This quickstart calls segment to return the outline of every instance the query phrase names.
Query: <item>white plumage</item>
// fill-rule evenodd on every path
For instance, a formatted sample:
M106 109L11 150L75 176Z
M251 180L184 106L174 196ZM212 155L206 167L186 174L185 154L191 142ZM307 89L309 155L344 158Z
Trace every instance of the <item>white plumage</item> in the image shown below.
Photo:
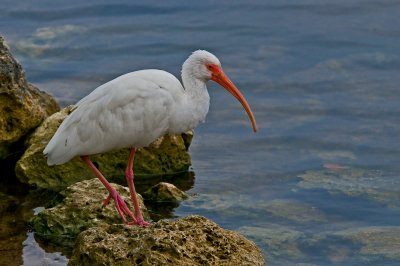
M178 79L166 72L159 70L142 70L123 75L100 86L77 103L73 112L64 120L44 151L48 155L48 165L65 163L77 155L88 155L105 152L114 149L134 146L139 147L146 146L158 137L168 132L175 132L171 121L177 108L176 102L182 102L184 90ZM170 93L180 90L180 94Z
M133 163L134 148L146 146L159 137L167 133L175 133L184 132L197 126L200 122L204 121L209 108L209 96L206 86L207 80L214 80L225 88L240 101L248 114L252 123L254 132L256 129L256 123L250 108L244 98L222 70L219 60L213 55L207 51L199 50L193 53L184 63L182 67L182 79L183 85L170 73L155 69L135 71L121 76L100 86L76 104L71 114L66 117L44 150L49 165L62 164L79 155L103 182L102 178L89 163L88 155L106 152L115 149L131 147ZM114 191L105 184L116 202L116 207L125 222L124 214L135 220L123 207L122 212L117 205L118 197L114 195Z

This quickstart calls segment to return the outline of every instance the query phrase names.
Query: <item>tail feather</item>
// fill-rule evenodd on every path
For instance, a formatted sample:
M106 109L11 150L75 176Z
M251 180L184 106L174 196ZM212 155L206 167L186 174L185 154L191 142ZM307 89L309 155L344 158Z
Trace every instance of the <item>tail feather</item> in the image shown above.
M62 164L70 160L80 152L76 149L80 146L75 144L72 132L62 124L61 125L47 145L43 152L43 154L47 157L47 161L48 165L57 165Z
M76 154L72 153L70 148L69 150L63 145L59 143L55 143L55 141L50 141L46 148L44 149L43 153L47 158L47 163L49 166L54 165L59 165L64 163L72 159Z

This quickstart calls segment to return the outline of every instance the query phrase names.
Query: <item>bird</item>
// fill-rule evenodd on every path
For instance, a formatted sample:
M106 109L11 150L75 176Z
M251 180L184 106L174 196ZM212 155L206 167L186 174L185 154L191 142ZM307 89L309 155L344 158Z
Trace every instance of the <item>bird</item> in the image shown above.
M63 121L43 151L49 166L64 164L78 155L82 160L107 189L109 194L102 206L106 206L112 198L116 209L124 223L145 227L151 224L144 219L139 206L134 183L134 159L137 148L145 147L158 138L166 134L182 133L194 128L200 123L204 121L209 110L210 98L206 84L210 79L222 86L239 101L249 117L254 132L257 132L257 124L251 108L243 95L224 72L218 58L210 52L203 50L195 50L183 63L181 73L182 83L173 75L165 71L157 69L148 69L131 72L120 76L98 87L74 105L72 111ZM134 209L134 213L128 208L124 200L96 167L90 159L90 155L102 153L128 147L130 151L125 171L125 175Z

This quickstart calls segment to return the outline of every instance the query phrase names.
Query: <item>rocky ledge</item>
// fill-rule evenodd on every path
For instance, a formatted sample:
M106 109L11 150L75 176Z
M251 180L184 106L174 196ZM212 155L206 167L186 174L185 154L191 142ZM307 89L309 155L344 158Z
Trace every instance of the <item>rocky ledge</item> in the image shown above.
M175 220L163 220L152 224L146 228L135 226L123 225L112 201L102 209L103 200L107 197L107 191L97 179L92 179L79 182L71 186L62 193L65 197L63 201L56 206L42 211L31 220L31 224L36 234L55 243L65 244L65 242L74 243L74 250L69 265L265 265L262 253L255 244L236 232L223 229L213 222L201 216L190 216ZM126 201L128 207L132 208L128 189L118 185L112 184ZM151 220L139 194L140 203L145 219Z
M7 45L2 37L0 37L0 160L5 158L11 154L15 153L11 146L22 139L30 131L36 127L49 115L59 110L58 104L52 97L27 82L24 72L20 64L13 58Z
M175 220L162 220L146 228L117 224L90 228L79 235L69 265L178 265L184 266L207 265L265 265L262 254L255 244L236 232L223 229L211 221L202 216L189 216L184 218Z
M90 227L98 226L115 223L123 223L115 208L113 200L110 201L108 205L102 208L102 204L109 194L100 181L96 178L93 179L83 181L74 184L61 193L65 197L62 202L55 206L44 210L32 218L31 224L36 234L44 238L56 241L62 242L66 239L72 239L76 238L78 234ZM128 207L133 210L128 188L115 184L111 184L120 194L125 200ZM138 193L139 204L143 213L145 220L151 220L141 197Z

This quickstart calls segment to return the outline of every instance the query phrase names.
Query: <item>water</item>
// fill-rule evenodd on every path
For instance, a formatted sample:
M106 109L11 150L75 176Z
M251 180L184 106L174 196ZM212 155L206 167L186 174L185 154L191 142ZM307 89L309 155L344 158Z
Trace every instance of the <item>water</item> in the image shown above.
M139 2L123 1L66 1L62 3L51 1L3 1L0 17L0 31L6 38L14 54L23 65L29 81L55 96L63 106L74 103L99 85L123 73L144 68L161 68L179 76L181 65L191 51L201 48L215 53L220 59L226 72L245 95L255 114L259 128L257 134L252 133L246 114L231 96L214 84L210 84L211 108L206 123L197 128L191 150L196 181L189 193L196 195L176 208L173 215L182 216L191 213L204 215L226 228L240 231L260 246L269 265L361 265L398 265L400 261L399 225L400 219L399 179L400 167L400 96L399 92L400 44L400 2L396 1L237 1L164 2L148 1ZM56 249L51 251L46 258L59 257ZM31 235L25 233L25 241L31 240ZM25 250L19 256L26 258Z

